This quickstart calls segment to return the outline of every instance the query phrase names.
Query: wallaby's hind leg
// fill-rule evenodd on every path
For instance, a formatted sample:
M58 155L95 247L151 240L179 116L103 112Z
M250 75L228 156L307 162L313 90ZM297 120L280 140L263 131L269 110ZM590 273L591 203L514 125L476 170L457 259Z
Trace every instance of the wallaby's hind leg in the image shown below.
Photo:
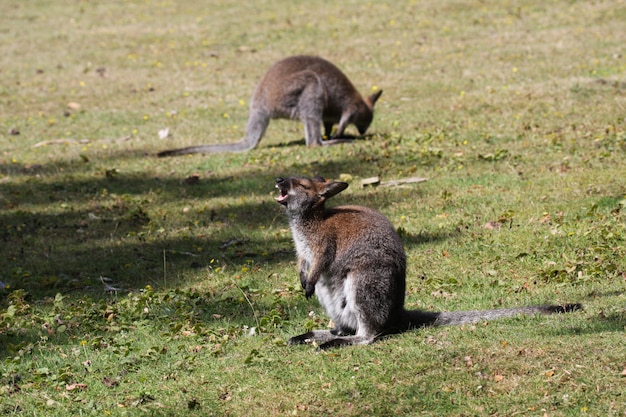
M370 344L374 342L375 336L352 335L347 335L332 329L334 330L314 330L289 339L289 345L302 344L310 344L315 343L322 350L338 347L353 345L357 345Z
M349 336L345 336L337 337L324 343L319 346L319 349L323 350L340 347L354 345L365 345L373 343L375 339L374 337L366 337L355 335L351 335Z
M290 112L290 118L300 119L304 126L305 134L305 140L308 147L322 146L322 135L321 130L324 105L324 91L317 76L306 71L298 74L298 80L303 83L306 82L305 86L301 91L297 91L298 96L297 103Z
M321 126L320 121L316 118L308 118L303 120L305 130L306 146L311 147L333 145L344 143L350 143L354 141L351 139L341 139L335 138L326 140L322 140L321 131Z
M308 344L313 343L322 344L327 342L337 337L328 330L315 330L296 336L290 338L288 342L290 345L303 344Z
M321 132L321 121L315 117L307 117L301 121L304 123L305 135L305 139L307 147L315 147L323 145L322 141Z
M250 113L246 127L246 134L243 140L249 147L248 149L252 149L256 147L264 135L270 121L270 116L258 110L253 110L251 107Z

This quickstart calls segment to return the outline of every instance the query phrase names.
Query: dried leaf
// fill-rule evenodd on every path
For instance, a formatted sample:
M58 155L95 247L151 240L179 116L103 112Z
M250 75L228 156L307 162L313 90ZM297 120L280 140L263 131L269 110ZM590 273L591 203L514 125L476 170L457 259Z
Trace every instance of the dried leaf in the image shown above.
M113 379L108 377L104 377L102 381L105 386L109 388L111 388L119 385L119 381L118 380L113 378Z
M471 356L465 356L464 358L464 362L466 367L472 367L474 364Z
M158 135L160 139L166 139L169 135L170 131L169 128L163 128L158 131Z
M66 385L66 391L70 391L86 389L87 388L87 384L79 383L73 383L75 384L70 384Z
M492 221L488 222L483 226L484 229L491 230L497 230L501 227L501 223Z

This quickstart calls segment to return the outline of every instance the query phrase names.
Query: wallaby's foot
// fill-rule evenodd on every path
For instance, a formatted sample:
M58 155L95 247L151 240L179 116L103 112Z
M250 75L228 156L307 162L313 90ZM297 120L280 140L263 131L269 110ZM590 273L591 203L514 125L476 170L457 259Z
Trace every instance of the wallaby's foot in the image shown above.
M331 330L313 330L297 336L291 337L288 342L289 345L308 344L312 344L314 343L322 345L337 338L340 338L346 334L336 329Z
M329 330L313 330L300 335L292 337L288 340L288 344L291 345L309 344L318 343L326 343L334 337Z
M341 138L342 139L336 138L338 139L334 139L324 140L322 143L323 146L338 145L336 144L350 143L354 142L355 139Z
M360 336L344 332L338 329L334 329L330 330L316 330L310 331L301 335L290 338L288 342L289 345L308 344L315 344L319 350L323 350L345 346L370 344L374 342L375 337L371 336Z

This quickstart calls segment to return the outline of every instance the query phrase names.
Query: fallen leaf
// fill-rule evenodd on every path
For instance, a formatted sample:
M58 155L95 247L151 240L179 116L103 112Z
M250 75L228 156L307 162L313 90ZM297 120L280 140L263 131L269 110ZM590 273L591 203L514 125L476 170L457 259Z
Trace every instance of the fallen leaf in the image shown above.
M491 230L496 230L500 228L501 226L502 225L498 222L491 221L486 223L485 224L483 227L484 229Z
M464 362L466 367L472 367L473 365L473 361L471 357L472 356L465 356L464 358Z
M158 135L160 139L166 139L169 135L170 131L169 128L163 128L158 131Z
M433 297L441 297L447 299L451 299L455 297L456 296L452 293L449 293L445 291L441 290L436 290L438 291L434 291L429 294Z
M50 407L54 407L60 405L60 403L51 399L47 399L46 404L46 406Z
M108 377L104 377L102 381L103 383L106 387L111 388L119 385L119 381L117 379L113 379Z
M539 223L542 224L550 223L552 219L550 214L548 213L543 213L542 217L539 219Z
M70 391L86 389L87 388L87 384L79 383L73 383L75 384L70 384L66 385L66 391Z

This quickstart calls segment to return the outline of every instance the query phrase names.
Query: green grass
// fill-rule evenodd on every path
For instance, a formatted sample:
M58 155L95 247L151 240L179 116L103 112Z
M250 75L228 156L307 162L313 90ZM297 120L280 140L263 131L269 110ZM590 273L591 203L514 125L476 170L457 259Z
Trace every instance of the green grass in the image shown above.
M117 2L2 2L0 12L0 283L0 413L25 416L138 415L258 416L279 415L624 416L626 290L626 52L623 42L626 7L620 2L547 1L496 2L413 1L379 2L206 2L145 0ZM329 323L315 300L305 300L299 286L290 234L273 186L276 176L319 174L352 183L333 203L368 205L388 215L403 237L409 261L407 306L439 310L476 309L554 302L582 302L585 311L553 317L524 317L475 325L410 332L365 346L320 353L309 347L286 347L288 337ZM243 135L250 94L264 70L281 57L302 53L321 54L343 69L362 93L384 89L368 139L324 149L305 149L299 122L273 121L259 148L249 153L157 159L154 154L166 148L236 140ZM360 179L376 175L387 181L416 175L429 178L424 184L360 189ZM170 128L170 138L159 139L158 130Z

